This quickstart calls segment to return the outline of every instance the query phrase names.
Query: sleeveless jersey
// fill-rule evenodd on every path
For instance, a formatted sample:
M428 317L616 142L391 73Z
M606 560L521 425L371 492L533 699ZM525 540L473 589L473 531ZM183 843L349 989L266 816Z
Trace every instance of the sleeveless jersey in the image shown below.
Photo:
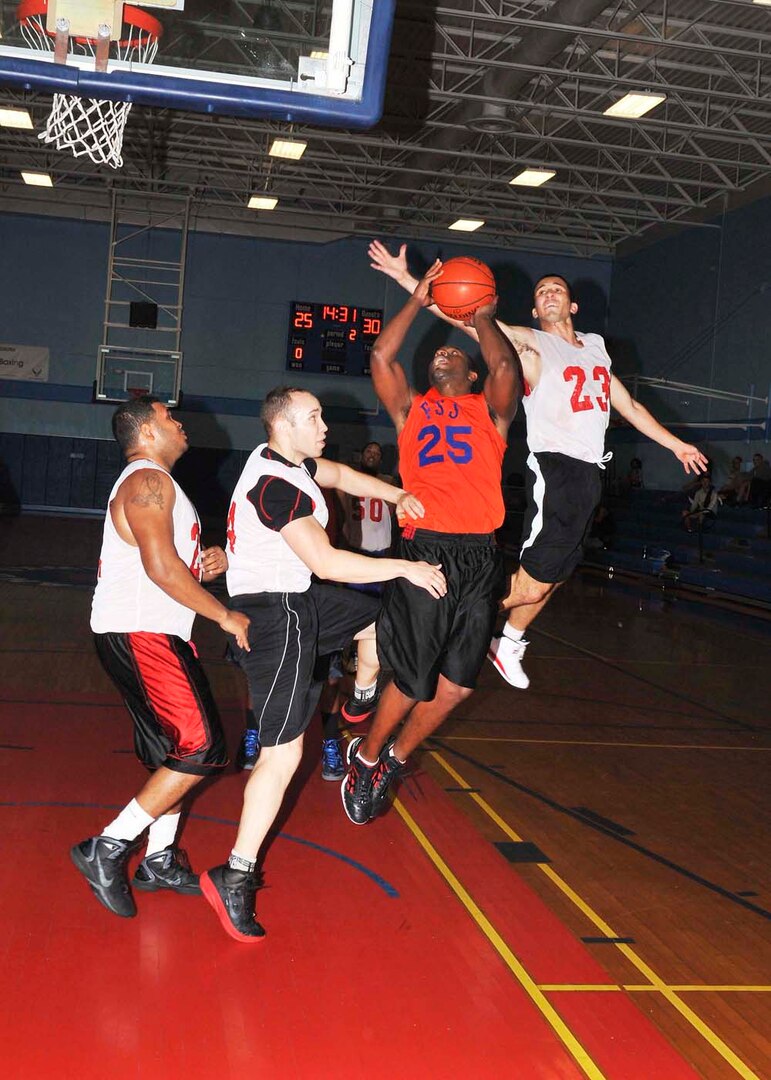
M313 505L313 516L324 529L328 521L328 509L322 492L303 464L296 466L261 456L267 444L261 444L250 455L234 491L228 516L227 551L229 566L227 573L227 587L231 596L267 592L305 592L311 585L311 571L293 551L280 534L262 523L247 495L263 476L280 477L309 496Z
M524 398L523 403L527 419L527 443L531 452L558 452L573 458L601 465L607 458L604 451L605 435L609 420L611 363L602 337L595 334L576 334L584 346L579 349L556 335L535 330L536 342L541 358L541 374L539 382Z
M344 512L343 533L349 546L353 549L364 552L384 551L390 548L392 535L391 506L379 498L353 496L346 493L339 493ZM392 477L380 476L379 479L392 483Z
M487 402L483 394L468 394L455 397L444 397L433 387L424 395L414 397L404 426L398 438L402 486L422 500L426 513L423 519L402 521L418 528L447 533L490 533L501 525L505 514L501 488L501 469L506 443L491 419Z
M186 641L190 639L195 612L173 599L149 578L142 564L139 548L129 544L120 537L112 519L110 506L123 482L133 473L142 469L152 469L170 475L165 469L150 460L136 460L123 470L110 493L105 521L97 584L92 602L91 629L96 633L126 633L143 632L175 635ZM172 479L176 497L172 515L174 546L179 556L197 580L201 578L200 555L200 524L195 508L177 483Z

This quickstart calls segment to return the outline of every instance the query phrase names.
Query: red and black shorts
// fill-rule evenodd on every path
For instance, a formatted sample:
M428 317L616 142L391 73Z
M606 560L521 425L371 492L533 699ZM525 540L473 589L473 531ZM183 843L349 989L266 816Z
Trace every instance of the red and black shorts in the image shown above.
M602 491L601 471L598 465L554 452L539 452L528 456L527 492L528 502L523 529L523 542L519 563L531 577L542 583L558 583L566 581L583 557L584 547Z
M160 766L182 773L205 776L227 765L228 761L223 731L207 678L192 646L178 637L159 633L136 632L94 634L96 651L105 670L121 693L134 722L134 741L137 758L152 771Z
M405 695L416 700L429 701L435 697L440 674L456 685L473 689L485 659L494 627L498 605L506 584L502 557L492 534L449 534L417 529L409 540L404 534L398 545L397 558L441 564L448 586L448 593L439 600L404 579L392 580L385 585L383 604L377 625L378 652L383 666L393 670L395 686Z

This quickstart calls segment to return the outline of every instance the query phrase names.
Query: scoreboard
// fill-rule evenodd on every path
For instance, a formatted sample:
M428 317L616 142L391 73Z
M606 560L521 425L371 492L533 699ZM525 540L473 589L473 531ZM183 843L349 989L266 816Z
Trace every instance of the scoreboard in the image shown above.
M286 365L286 370L322 374L335 374L353 376L370 376L369 357L373 343L381 331L383 319L383 310L340 304L293 302L290 308Z

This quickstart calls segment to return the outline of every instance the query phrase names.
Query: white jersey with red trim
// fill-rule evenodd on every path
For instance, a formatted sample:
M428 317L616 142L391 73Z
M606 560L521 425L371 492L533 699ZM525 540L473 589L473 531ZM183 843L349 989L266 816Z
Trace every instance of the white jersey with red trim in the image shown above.
M154 462L142 459L132 462L123 470L110 493L105 521L97 584L92 602L91 629L96 633L124 633L145 632L170 634L189 641L196 612L173 599L149 578L142 564L139 548L126 542L119 535L113 521L110 507L121 485L133 473L142 469L158 470L171 478L175 493L175 502L172 514L174 546L179 556L197 580L201 580L200 549L200 521L193 505L181 488L165 469Z
M274 531L262 523L248 496L263 476L279 477L310 497L313 507L313 516L324 529L328 521L328 509L322 492L303 464L295 465L261 456L267 444L261 444L250 455L234 491L228 515L227 536L227 554L228 558L227 585L230 596L268 592L305 592L311 585L311 570L294 552L278 531Z
M340 498L344 511L343 534L348 545L353 549L364 552L378 552L387 550L391 547L392 531L391 505L378 498L355 496L340 491ZM379 473L378 479L393 484L393 478Z
M596 334L576 334L582 346L576 347L557 335L536 330L536 346L541 356L541 372L538 384L527 393L523 400L527 421L527 443L531 452L557 452L573 458L601 465L610 456L605 454L605 435L609 419L610 402L611 362L602 337Z

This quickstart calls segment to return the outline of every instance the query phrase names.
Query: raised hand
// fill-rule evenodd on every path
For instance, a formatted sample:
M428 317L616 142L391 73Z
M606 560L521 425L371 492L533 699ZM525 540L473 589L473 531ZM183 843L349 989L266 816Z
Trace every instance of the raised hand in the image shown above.
M424 589L437 599L447 595L447 585L445 577L441 572L441 564L433 565L421 561L416 562L406 562L404 576L414 585Z
M443 265L440 259L436 259L428 269L418 283L413 293L413 298L418 300L424 306L430 306L433 302L431 294L431 283L441 275Z
M467 321L467 325L475 325L477 318L486 318L491 320L495 317L497 309L498 296L496 295L488 302L478 307L471 316L471 319Z
M368 255L371 260L370 264L372 268L381 272L397 281L409 276L406 256L407 244L401 244L398 255L394 256L388 250L380 241L373 240L368 247Z

